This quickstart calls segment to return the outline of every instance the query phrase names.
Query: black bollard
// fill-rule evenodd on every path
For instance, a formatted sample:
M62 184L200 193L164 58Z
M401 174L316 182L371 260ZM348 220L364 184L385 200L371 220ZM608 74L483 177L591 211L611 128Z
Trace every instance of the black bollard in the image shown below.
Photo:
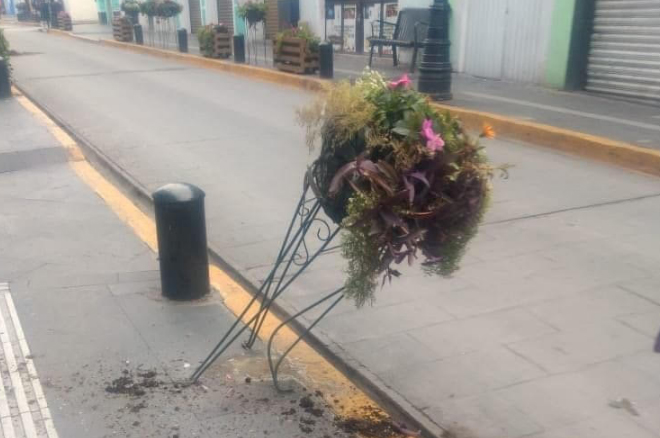
M333 46L330 42L326 42L319 45L319 52L320 64L319 73L321 78L332 79L334 75L333 60Z
M435 0L430 9L430 20L426 38L423 43L424 49L421 63L419 68L418 91L429 94L434 100L452 100L451 85L451 77L452 69L450 61L449 18L449 4L447 0Z
M9 66L8 63L4 58L0 57L0 98L7 98L11 97L11 86Z
M245 55L245 40L243 35L233 35L233 45L234 63L245 63L246 60Z
M144 43L143 33L143 29L141 25L136 23L133 27L134 31L135 39L136 44L141 45L145 44Z
M208 293L210 289L204 203L205 193L196 186L182 183L166 184L153 193L157 231L160 270L162 294L170 299L179 300L197 299Z
M184 28L177 30L178 38L179 51L183 53L187 53L188 51L188 37L187 30Z

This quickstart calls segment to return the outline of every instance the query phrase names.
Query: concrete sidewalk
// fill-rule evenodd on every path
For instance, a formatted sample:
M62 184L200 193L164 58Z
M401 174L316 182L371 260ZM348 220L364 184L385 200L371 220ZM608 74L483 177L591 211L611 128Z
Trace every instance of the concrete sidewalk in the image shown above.
M462 74L454 74L452 83L453 99L447 103L453 106L498 114L526 121L530 121L625 142L639 146L660 150L660 107L612 98L585 92L567 92L525 84L477 78ZM338 80L358 78L368 64L368 55L335 54L335 75ZM375 56L373 67L391 79L408 72L410 66L404 62L398 67L394 67L390 56ZM106 25L75 25L74 34L101 39L112 39L111 28ZM264 48L259 41L256 65L272 69L272 47L267 43L264 58ZM200 55L195 35L189 35L189 53ZM164 45L152 42L157 47L178 50L175 37ZM416 72L410 75L414 82L420 73Z
M94 438L111 437L197 438L212 437L346 437L350 435L334 425L334 414L321 397L292 380L294 391L286 394L276 392L270 380L261 342L251 353L236 345L201 378L202 385L184 386L179 382L188 377L234 319L215 292L205 299L193 302L171 302L161 297L156 257L78 176L68 162L67 152L40 122L13 99L0 100L0 275L0 410L1 418L0 437ZM301 398L310 396L319 409L310 415L298 406ZM283 379L300 376L285 365Z
M660 323L660 278L656 270L660 259L660 180L527 145L498 140L487 143L490 159L513 164L510 180L495 180L495 202L459 273L449 280L427 278L414 269L380 292L375 306L357 310L348 301L314 330L338 356L378 384L407 401L417 413L467 436L501 438L614 437L657 438L660 427L660 356L651 351ZM172 179L193 182L207 191L210 244L243 275L257 283L267 274L300 191L302 176L310 159L304 145L304 133L295 125L294 110L315 97L302 91L183 65L174 62L33 32L8 33L16 50L41 54L14 58L16 81L79 136L94 146L149 191ZM331 253L282 298L289 309L301 309L342 281L343 260ZM635 411L610 406L625 406L621 399L633 401Z

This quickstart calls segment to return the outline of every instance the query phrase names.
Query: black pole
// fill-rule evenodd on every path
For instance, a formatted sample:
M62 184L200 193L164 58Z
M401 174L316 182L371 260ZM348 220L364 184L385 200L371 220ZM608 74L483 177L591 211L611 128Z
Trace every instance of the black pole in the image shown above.
M246 63L245 48L245 40L244 35L233 35L233 45L234 63Z
M187 30L184 28L182 28L177 31L178 37L178 41L179 51L182 53L187 53L188 51L188 45Z
M11 92L10 69L9 63L5 58L0 57L0 98L6 98L11 97Z
M329 42L325 42L320 44L319 45L319 72L321 78L332 79L334 70L333 67L333 45Z
M141 25L139 24L134 24L133 29L134 29L135 39L136 44L141 45L145 44L144 43L143 33L143 29Z
M450 42L448 37L449 7L447 0L435 0L430 9L430 21L427 36L423 43L424 49L422 60L419 70L418 91L429 94L434 100L452 100L451 85Z

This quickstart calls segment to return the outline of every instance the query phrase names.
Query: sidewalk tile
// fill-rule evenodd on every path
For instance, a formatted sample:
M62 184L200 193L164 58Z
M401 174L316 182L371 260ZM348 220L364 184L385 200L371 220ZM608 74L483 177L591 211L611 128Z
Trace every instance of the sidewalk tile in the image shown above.
M514 405L529 416L546 430L562 427L587 420L598 415L608 416L614 413L613 408L608 405L610 401L625 397L634 402L642 413L660 401L660 382L638 373L633 368L615 361L608 361L589 367L577 372L554 375L497 390L496 394Z
M629 414L625 413L618 415L602 415L574 424L549 430L541 433L530 435L529 438L585 438L589 437L598 438L655 438L660 437L660 435L652 432L637 425Z
M343 342L353 342L365 339L377 338L402 332L412 329L451 320L452 316L442 310L423 301L418 300L396 305L381 307L371 307L365 306L358 312L343 313L335 315L331 314L319 324L322 329Z
M570 330L544 336L531 340L508 344L511 349L550 372L555 373L575 371L587 365L593 364L614 358L621 355L630 354L651 348L652 340L645 336L618 322L611 320L578 327Z
M622 288L645 298L652 302L660 305L660 276L655 276L653 277L621 282L619 284Z
M638 297L616 286L608 286L570 296L527 306L530 311L544 321L561 330L571 329L577 326L599 323L614 318L620 319L639 314L655 311L660 312L660 306L656 306L648 301Z
M438 359L426 346L412 337L407 332L388 336L343 344L343 348L359 361L366 366L373 372L380 374L395 369L413 368L423 363L434 361ZM373 360L374 357L378 357L378 361Z
M654 310L649 308L650 312L624 316L621 316L616 319L643 334L647 335L652 339L656 339L660 333L660 309ZM648 306L652 307L653 305Z
M449 321L435 325L409 331L409 335L420 342L437 358L442 358L464 354L478 350L487 349L494 346L536 338L546 334L555 333L556 330L536 318L526 310L521 308L516 308L453 321Z
M431 408L426 411L429 416L459 437L474 438L520 438L529 436L542 430L542 428L517 408L494 394L490 393L482 395L450 399L442 402L439 406Z
M413 366L405 366L395 369L383 374L385 382L395 387L405 384L409 400L419 408L437 407L444 401L451 398L481 394L500 388L546 376L546 373L528 361L513 353L504 347L495 347L490 349Z

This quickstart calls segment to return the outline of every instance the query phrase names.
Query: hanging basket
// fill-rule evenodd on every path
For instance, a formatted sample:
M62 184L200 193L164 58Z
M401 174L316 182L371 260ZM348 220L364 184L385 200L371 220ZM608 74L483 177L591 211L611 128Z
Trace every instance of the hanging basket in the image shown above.
M426 97L410 89L408 77L387 84L378 73L368 73L354 85L343 83L334 85L323 99L299 113L300 120L308 129L310 146L319 138L321 143L319 156L310 169L308 179L327 216L346 230L342 237L342 253L348 260L346 294L355 298L359 305L373 298L379 274L386 280L400 274L393 266L406 260L410 265L420 260L428 273L448 275L457 269L467 243L474 235L488 204L491 177L495 169L488 164L483 150L476 139L467 135L458 120L433 108Z

